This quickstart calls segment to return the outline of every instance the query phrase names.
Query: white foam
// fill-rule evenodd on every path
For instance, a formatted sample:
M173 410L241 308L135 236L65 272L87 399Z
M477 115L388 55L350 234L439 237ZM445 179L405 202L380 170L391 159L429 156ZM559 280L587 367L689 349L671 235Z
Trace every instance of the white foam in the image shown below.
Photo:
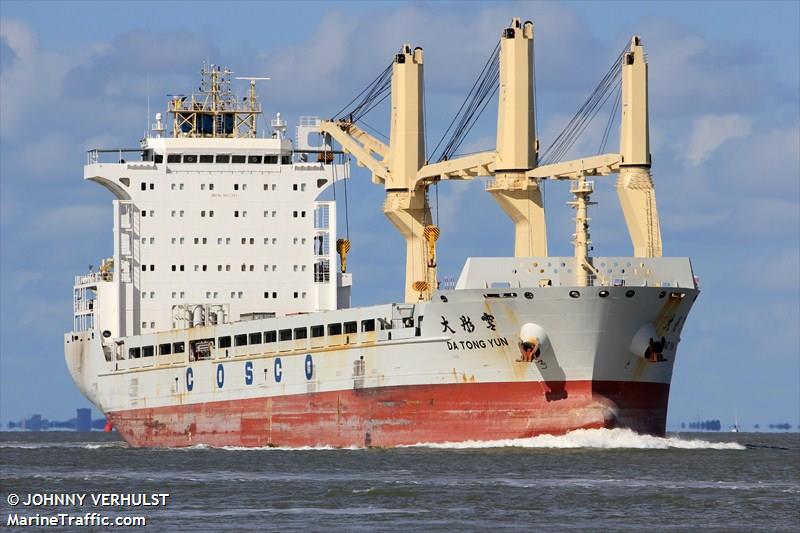
M564 435L556 436L548 434L527 438L479 441L450 442L442 443L419 443L412 446L446 449L466 449L499 448L505 447L567 449L584 448L613 449L694 449L745 450L746 446L733 442L713 442L697 439L686 439L678 437L660 437L639 434L629 429L606 429L580 429L572 431Z

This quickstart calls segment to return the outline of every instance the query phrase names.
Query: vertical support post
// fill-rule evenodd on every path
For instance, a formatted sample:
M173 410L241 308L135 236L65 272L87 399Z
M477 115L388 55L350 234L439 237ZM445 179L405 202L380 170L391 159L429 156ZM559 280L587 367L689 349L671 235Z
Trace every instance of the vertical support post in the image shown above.
M404 44L400 53L396 54L392 69L389 174L385 184L387 190L410 190L416 178L417 171L423 166L425 157L425 137L423 121L423 50L418 47L412 50L410 44Z
M588 206L597 204L589 200L593 190L593 182L585 180L585 175L581 174L577 181L572 182L570 192L575 196L575 200L567 204L576 209L575 218L575 232L573 236L574 253L576 261L575 270L577 287L589 287L589 273L593 270L589 262L589 250L590 240Z
M390 128L389 171L385 181L387 197L384 206L384 213L403 236L406 242L405 302L411 303L429 299L436 283L435 267L428 267L427 247L424 235L424 227L431 222L431 213L427 198L427 185L416 186L417 172L425 163L425 140L423 108L423 50L419 48L412 49L409 44L404 44L394 60L391 90L392 107Z
M649 143L648 69L641 40L638 36L633 36L631 43L630 50L623 55L622 74L622 95L620 139L620 151L622 158L616 188L636 257L659 257L663 254L659 219L656 204L654 187L650 171L651 161Z
M544 207L538 182L532 182L524 176L524 172L537 166L534 98L533 89L533 25L529 20L522 24L519 18L514 18L510 26L503 31L500 44L498 114L496 149L495 180L486 188L515 224L515 257L547 256L546 225Z
M504 29L500 40L497 145L496 171L525 171L537 166L537 155L534 149L535 137L535 126L533 100L533 24L529 21L522 24L518 18L514 18L510 27Z

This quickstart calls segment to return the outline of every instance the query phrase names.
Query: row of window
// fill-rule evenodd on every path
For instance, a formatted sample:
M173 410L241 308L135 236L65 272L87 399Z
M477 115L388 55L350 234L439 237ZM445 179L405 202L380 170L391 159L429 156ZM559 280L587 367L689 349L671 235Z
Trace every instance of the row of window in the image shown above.
M278 299L278 291L264 291L264 299ZM307 291L293 291L293 299L305 299L307 296ZM244 298L244 291L230 291L230 298L235 299L240 299ZM219 291L207 291L204 296L208 299L214 299L219 298ZM184 291L171 291L171 298L174 299L178 298L182 299L186 296ZM154 290L149 293L149 298L153 299L157 296ZM148 292L142 292L142 298L147 298ZM143 327L147 327L144 324Z
M226 164L230 163L237 164L279 164L287 165L292 164L292 155L242 155L220 154L215 155L207 154L167 154L167 163L209 163ZM154 155L155 163L163 163L163 157L161 154Z
M255 272L255 264L243 264L239 267L241 272ZM262 266L264 272L276 272L279 266L274 264L270 265L266 264ZM217 272L231 272L231 264L225 265L217 264ZM180 265L175 264L171 265L171 272L185 272L185 265ZM194 267L194 272L208 272L208 265L199 265L197 263ZM293 267L293 272L305 272L308 265L296 264ZM143 265L143 271L146 270Z
M173 343L167 343L159 344L157 354L161 355L179 354L185 352L185 342L175 342ZM151 345L146 346L129 348L128 354L129 358L134 359L142 357L151 357L156 355L155 346Z
M302 327L268 331L238 334L233 336L222 336L217 338L217 348L225 348L274 343L278 341L284 342L295 340L303 340L309 338L319 338L325 336L326 325L315 325L308 328ZM185 352L185 342L175 342L129 348L128 355L130 359L160 355L180 354ZM327 336L336 336L344 334L354 334L358 332L358 322L353 320L348 322L327 324ZM376 319L361 320L361 332L367 332L376 331ZM213 338L208 341L213 344ZM142 323L144 328L146 323Z
M214 183L200 183L200 190L203 191L207 190L212 191L216 188ZM298 184L294 183L292 187L292 191L306 191L306 183ZM154 190L154 183L141 182L141 190L150 190ZM268 191L270 190L275 191L277 187L273 182L273 184L263 183L263 191ZM184 190L184 183L172 183L170 187L173 190ZM247 184L238 184L234 184L233 190L237 191L240 190L247 190Z
M143 181L140 184L142 190L145 191L149 189L153 191L156 187L155 183ZM233 191L247 191L247 183L233 183ZM306 191L306 183L292 183L292 191ZM207 188L210 192L214 190L214 183L200 183L200 191L205 191ZM183 183L170 183L170 189L174 191L183 191ZM273 183L264 183L264 191L274 190L278 187Z
M217 245L231 245L231 237L217 237ZM272 244L277 244L277 238L263 237L263 244L267 245ZM171 237L171 244L184 244L185 241L184 237ZM206 237L194 237L194 244L207 244L208 242ZM250 244L251 245L255 244L255 238L241 238L241 244L243 245ZM147 244L147 238L141 238L140 240L142 244ZM149 240L149 244L154 244L155 240L151 237Z
M329 260L323 259L315 262L315 281L329 281ZM256 266L252 264L248 265L243 263L240 267L240 272L254 272ZM185 265L181 264L171 264L171 272L185 272ZM227 265L217 264L217 272L231 272L231 264ZM208 272L208 265L204 265L194 264L194 272ZM277 272L277 265L268 265L266 264L262 266L264 272ZM306 272L306 265L300 264L293 265L293 272ZM155 265L141 264L141 271L155 271ZM324 279L317 279L318 276L324 276Z
M319 235L314 238L315 246L315 250L317 250L317 255L327 255L327 235ZM252 237L244 237L239 241L243 245L254 245L256 239ZM194 237L193 242L197 245L203 245L208 244L208 239L205 237ZM217 241L217 245L231 245L231 237L222 238L218 236ZM278 239L274 237L263 237L263 245L277 244ZM295 237L292 241L292 245L304 245L308 242L306 238ZM177 244L181 245L186 243L184 237L171 237L171 244ZM148 242L148 238L140 238L141 244L155 244L155 238L150 237Z
M170 215L173 218L183 218L185 215L185 210L171 210ZM273 210L272 211L266 210L262 213L264 218L275 218L277 215L277 211ZM200 216L204 218L207 217L215 217L213 210L200 210ZM247 216L247 210L240 211L236 209L233 213L234 218L243 218ZM306 218L306 211L304 210L300 211L296 210L293 213L293 218ZM147 217L149 212L149 217L155 217L155 210L141 210L141 217ZM321 226L317 225L316 227L328 227L326 226Z
M326 325L315 325L308 327L302 327L285 329L245 334L239 334L232 336L223 336L218 338L218 348L224 348L273 343L279 341L303 340L309 338L325 337ZM327 324L327 336L335 336L345 334L354 334L358 332L358 322L353 320L348 322ZM376 324L375 319L361 320L361 332L375 332Z
M177 217L182 219L185 215L185 210L172 210L170 215L173 218ZM236 209L233 213L234 218L243 218L247 217L248 212L245 210L240 211ZM214 210L207 211L201 209L200 214L201 217L214 217ZM293 211L293 218L306 218L306 211ZM263 217L266 218L273 217L274 219L277 215L277 211L263 211ZM149 210L150 217L154 217L156 213L152 210ZM147 216L147 211L142 210L142 216Z

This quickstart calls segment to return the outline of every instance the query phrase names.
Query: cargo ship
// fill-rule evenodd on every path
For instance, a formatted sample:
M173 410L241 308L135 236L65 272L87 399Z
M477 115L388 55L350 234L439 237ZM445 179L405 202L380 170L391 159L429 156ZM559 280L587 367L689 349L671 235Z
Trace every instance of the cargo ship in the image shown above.
M664 434L672 373L681 332L699 289L688 257L663 257L649 153L647 67L641 38L632 38L595 92L551 147L540 155L536 133L532 23L514 19L501 35L437 159L425 154L423 50L404 43L381 74L342 113L330 120L300 117L292 140L280 112L259 132L259 119L265 117L257 94L260 78L244 78L245 97L234 95L232 71L204 64L198 92L169 96L166 115L158 113L138 147L89 150L83 178L109 189L113 198L113 254L74 280L74 328L64 336L66 363L76 385L131 446L277 446L388 447L424 443L521 438L585 428L623 427L654 435ZM405 298L396 302L360 307L350 306L353 277L347 269L349 235L338 232L340 211L353 157L387 193L383 211L406 242ZM432 217L428 191L442 180L487 178L486 189L514 223L514 254L507 257L468 257L454 283L443 283L437 278L437 228ZM631 257L595 257L588 232L595 179L613 176L634 251ZM618 91L620 150L568 161L562 159L592 110L610 92ZM549 257L542 187L546 181L565 182L574 198L574 256ZM495 90L498 95L496 147L492 150L459 157L456 149ZM390 135L386 144L361 127L363 114L391 97Z

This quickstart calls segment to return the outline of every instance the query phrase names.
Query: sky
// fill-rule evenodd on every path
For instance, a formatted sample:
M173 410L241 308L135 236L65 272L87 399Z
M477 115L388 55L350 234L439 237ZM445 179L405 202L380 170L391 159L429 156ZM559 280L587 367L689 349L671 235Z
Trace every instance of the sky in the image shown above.
M112 253L111 193L81 178L88 148L135 146L147 126L147 113L165 109L166 95L195 89L202 61L229 66L237 75L272 77L260 90L267 116L280 112L294 125L300 115L332 116L389 63L403 42L424 48L428 148L436 145L506 25L514 16L534 21L538 133L543 147L549 146L633 35L641 35L649 61L651 150L665 256L690 256L702 291L685 326L673 376L668 424L715 417L730 425L736 412L741 424L800 423L800 23L799 2L267 2L20 2L0 0L0 425L39 413L50 419L67 419L88 403L72 384L63 359L63 334L71 328L72 277ZM404 242L382 214L383 189L372 184L366 171L353 165L346 208L352 249L347 263L354 276L353 303L360 305L402 300ZM513 254L513 228L479 180L440 184L435 214L443 233L438 245L440 277L457 276L467 256L507 256ZM591 231L596 255L631 255L632 249L610 177L597 179ZM552 183L545 188L550 255L572 255L568 185ZM497 105L491 103L461 149L465 152L493 149ZM574 157L597 153L608 110L603 111L570 153ZM368 125L387 134L388 108L384 105L366 117ZM616 127L607 150L618 149Z

